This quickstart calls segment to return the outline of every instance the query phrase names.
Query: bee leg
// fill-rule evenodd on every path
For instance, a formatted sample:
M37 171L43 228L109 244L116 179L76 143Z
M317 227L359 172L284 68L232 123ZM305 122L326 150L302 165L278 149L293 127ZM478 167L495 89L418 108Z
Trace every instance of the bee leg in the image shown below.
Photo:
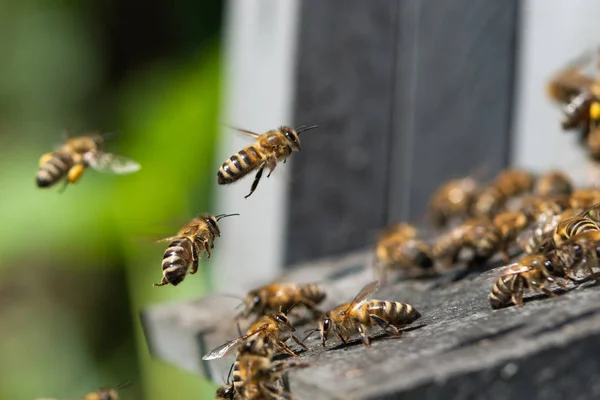
M296 337L297 336L292 335L291 337L294 341L294 342L300 346L307 351L312 350L306 346L301 340Z
M251 195L252 195L254 191L255 191L262 176L265 165L263 164L259 169L252 184L250 193L244 197L247 198Z
M362 341L365 346L366 347L370 347L370 340L367 335L367 330L366 326L362 325L358 325L358 330Z
M268 172L267 178L269 178L274 170L275 170L277 163L277 159L275 158L270 158L272 159L267 159L267 161L266 163L269 169L269 174Z
M264 382L259 382L259 386L261 394L267 399L280 400L292 400L295 398L291 394L278 387L268 384Z
M163 277L161 282L159 283L154 283L153 286L158 287L166 285L169 283L167 279L164 277Z
M389 322L384 320L378 316L373 314L369 314L369 317L373 319L385 332L392 336L399 336L400 332L397 327L393 326Z
M280 348L286 353L294 357L295 357L299 356L284 343L281 340L279 343Z
M192 267L190 270L190 274L194 274L197 272L199 265L198 252L196 247L195 244L193 244L191 245L192 251L192 257L193 261L192 263Z
M206 240L202 243L204 244L204 248L207 254L207 258L208 260L211 256L211 247L208 240Z
M512 302L518 307L522 307L523 305L523 283L521 279L515 279L512 286L511 287L511 294L512 292L511 298Z

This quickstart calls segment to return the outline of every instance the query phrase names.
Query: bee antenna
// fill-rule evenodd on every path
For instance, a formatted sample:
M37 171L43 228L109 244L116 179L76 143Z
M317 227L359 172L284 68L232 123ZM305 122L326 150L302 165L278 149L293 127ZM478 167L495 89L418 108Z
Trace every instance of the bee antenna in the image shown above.
M217 221L218 221L223 218L226 218L232 216L238 216L241 214L237 213L232 213L234 214L220 214L216 216L215 217Z
M230 380L232 373L234 365L235 364L232 364L229 370L229 371L226 382L227 385L230 385Z
M290 306L290 307L283 313L287 315L291 310L303 302L301 301L297 301L297 302ZM280 313L281 311L281 306L280 308Z
M306 340L316 332L320 329L317 328L312 328L314 329L309 329L303 332L305 333L310 332L309 334L302 339L302 342L306 341Z
M125 389L133 385L133 382L129 381L124 381L120 383L114 388L118 391Z
M228 297L230 298L239 299L237 300L245 301L245 299L241 296L229 293L219 293L218 296Z
M296 133L299 134L302 132L313 129L318 127L318 125L307 126L309 127L302 125L304 126L301 126L296 129Z

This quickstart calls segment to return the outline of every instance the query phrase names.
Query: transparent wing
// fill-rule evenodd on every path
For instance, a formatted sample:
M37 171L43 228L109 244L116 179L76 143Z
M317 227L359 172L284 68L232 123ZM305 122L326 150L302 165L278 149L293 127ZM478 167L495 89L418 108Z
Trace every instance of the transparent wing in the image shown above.
M261 332L265 330L262 328L254 331L247 335L240 337L234 339L210 351L201 358L204 360L209 360L221 358L229 354L247 339L252 336Z
M254 138L258 138L260 135L261 134L244 129L232 126L227 125L229 128L237 131L252 137Z
M349 305L347 311L358 308L374 293L378 290L379 286L379 281L374 281L364 286L361 290L355 297Z
M530 271L532 269L530 266L522 265L518 264L520 263L514 263L507 266L507 271L501 275L505 276L514 275Z
M94 169L100 172L106 173L123 174L127 174L135 172L141 168L140 164L132 159L122 156L98 151L93 152L89 152L84 155L84 160Z

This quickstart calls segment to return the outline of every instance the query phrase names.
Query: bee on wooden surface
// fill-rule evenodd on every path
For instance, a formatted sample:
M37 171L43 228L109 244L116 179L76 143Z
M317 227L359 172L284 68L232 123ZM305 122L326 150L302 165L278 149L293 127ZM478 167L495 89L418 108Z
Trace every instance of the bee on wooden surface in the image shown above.
M491 217L500 211L510 199L532 190L534 180L534 176L530 173L526 171L515 169L506 169L498 174L496 178L486 187L481 190L473 206L473 211L476 216L482 216Z
M239 347L250 343L255 347L254 352L260 352L266 355L270 355L274 352L282 352L294 356L298 355L284 343L291 337L298 345L307 350L309 349L297 338L289 333L296 331L284 312L269 314L262 317L249 327L245 335L234 339L210 351L203 356L203 360L208 360L220 358L226 356Z
M220 219L240 214L224 214L213 216L207 212L195 218L186 225L175 236L159 240L161 241L171 241L164 254L162 263L163 275L162 282L153 284L156 286L162 286L170 283L175 286L179 284L185 277L188 272L189 265L193 264L189 274L195 274L198 269L200 256L204 250L207 254L207 260L211 255L211 249L214 248L214 242L215 238L220 236L220 230L217 223Z
M439 237L432 249L432 253L435 260L445 267L449 267L459 261L459 257L464 250L470 250L472 254L470 255L468 263L469 268L481 265L494 255L497 251L501 249L503 244L503 240L502 235L492 221L486 218L472 218L449 232Z
M386 275L387 271L398 270L402 270L406 272L410 275L418 276L431 271L434 265L430 247L427 243L416 239L416 229L408 224L400 223L391 226L384 230L378 240L375 253L375 267L376 271L380 276L382 282L386 282Z
M233 384L234 394L248 400L277 399L294 399L294 395L284 390L276 384L286 370L294 368L305 368L311 366L311 363L294 360L286 361L272 361L271 357L254 351L258 347L250 343L246 343L248 344L241 347L236 358L233 369Z
M422 316L415 308L408 304L397 302L377 300L369 300L370 296L379 288L378 280L366 285L362 289L351 302L340 305L328 312L320 321L319 328L321 339L324 347L330 334L334 334L342 343L347 343L351 335L358 332L364 345L370 348L370 340L368 336L368 329L379 325L388 335L395 336L400 335L399 328L412 323Z
M573 217L579 214L579 210L568 208L561 212L558 208L554 210L548 210L544 213L539 215L530 227L519 234L516 240L522 250L529 254L544 253L554 248L553 235L556 228L560 221Z
M493 222L501 236L501 243L498 250L502 253L506 261L508 261L509 257L508 251L511 244L516 242L518 235L524 231L529 224L528 218L524 213L517 211L505 211L495 216Z
M526 215L529 221L534 222L544 219L548 216L552 217L557 215L570 208L570 196L564 195L545 196L533 195L523 196L519 210Z
M596 204L600 203L600 189L594 188L587 189L578 189L574 191L571 195L569 199L570 204L570 208L578 209L583 210L592 207Z
M476 180L470 177L452 180L447 183L435 191L431 197L428 204L429 216L433 224L437 228L444 228L452 218L466 218L470 214L471 208L475 200L478 186Z
M246 318L252 314L260 317L268 313L273 313L282 310L286 310L290 309L297 304L304 306L314 313L318 313L316 306L325 299L326 293L316 284L274 283L250 291L246 296L244 304L245 308L235 318Z
M560 221L556 227L553 236L553 241L554 247L558 247L567 240L576 235L588 231L600 231L600 226L595 222L592 219L581 216L574 216Z
M103 151L104 137L98 133L89 135L70 138L58 150L42 155L39 161L39 168L36 175L36 185L41 188L51 187L63 179L66 185L74 183L78 181L87 167L91 167L97 171L110 173L121 174L133 173L140 169L140 164L128 158Z
M594 267L599 267L600 255L600 230L588 230L572 236L567 240L559 245L554 253L556 257L569 273L584 270L595 280L599 280L598 274L594 271Z
M295 130L288 126L282 126L277 129L271 130L263 134L259 134L246 130L238 128L233 128L256 139L255 143L246 147L233 155L222 164L217 174L217 183L220 185L230 184L237 181L256 169L258 171L252 184L250 193L244 197L247 198L255 191L262 176L265 167L269 168L268 179L276 167L279 161L284 161L295 151L301 151L299 136L300 133L318 127L317 125L307 127L300 127Z
M523 295L525 289L541 291L550 296L556 296L553 292L547 288L547 284L555 284L560 287L566 287L565 269L557 265L544 255L530 255L525 257L517 263L510 265L508 271L499 277L489 296L490 304L493 309L499 309L514 304L520 307L523 305Z
M534 191L537 195L542 196L569 195L573 192L573 186L571 180L567 175L559 171L551 171L537 178L535 184Z

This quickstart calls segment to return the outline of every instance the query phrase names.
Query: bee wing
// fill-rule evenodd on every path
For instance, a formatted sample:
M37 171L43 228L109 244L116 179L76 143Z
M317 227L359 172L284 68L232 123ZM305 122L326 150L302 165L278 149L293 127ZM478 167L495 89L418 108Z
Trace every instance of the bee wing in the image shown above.
M245 340L254 335L264 331L264 327L256 330L247 335L243 336L233 339L218 347L210 351L201 358L204 360L209 360L221 358L231 353L238 345L242 344Z
M588 217L589 219L589 213L592 211L600 209L600 203L596 204L595 204L581 212L582 213L577 214L577 216L584 217Z
M227 125L229 128L237 131L252 137L254 138L258 138L260 135L260 134L244 129L228 125Z
M169 237L158 239L155 241L158 243L167 242L171 242L176 238L179 236L172 236L170 237Z
M374 293L378 290L379 286L379 280L370 283L363 287L359 293L355 297L349 305L346 312L352 309L358 308Z
M503 274L503 276L514 275L530 271L532 267L528 266L520 265L519 263L515 263L507 266L508 269L507 272Z
M94 169L100 172L119 174L127 174L135 172L141 168L140 164L132 159L122 156L95 150L94 152L89 152L84 155L84 160Z

